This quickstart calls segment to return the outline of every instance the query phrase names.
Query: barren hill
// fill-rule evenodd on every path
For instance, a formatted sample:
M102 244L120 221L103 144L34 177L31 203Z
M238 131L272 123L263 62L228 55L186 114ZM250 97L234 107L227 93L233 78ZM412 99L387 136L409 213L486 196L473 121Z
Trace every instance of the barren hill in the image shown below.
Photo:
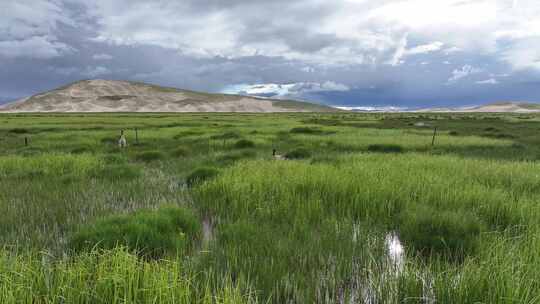
M0 112L317 112L338 111L330 107L305 102L267 99L236 95L216 94L204 93L159 86L144 83L125 81L97 80L84 80L47 92L39 94L0 106Z

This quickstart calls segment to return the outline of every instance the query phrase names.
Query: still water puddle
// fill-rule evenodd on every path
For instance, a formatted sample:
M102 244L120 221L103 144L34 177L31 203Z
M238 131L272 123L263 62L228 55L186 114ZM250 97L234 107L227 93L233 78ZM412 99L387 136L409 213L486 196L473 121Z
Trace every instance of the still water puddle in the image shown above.
M390 269L389 270L392 274L392 271L395 275L399 275L403 270L405 259L405 254L404 247L400 240L398 236L395 232L391 232L386 235L385 240L386 251Z

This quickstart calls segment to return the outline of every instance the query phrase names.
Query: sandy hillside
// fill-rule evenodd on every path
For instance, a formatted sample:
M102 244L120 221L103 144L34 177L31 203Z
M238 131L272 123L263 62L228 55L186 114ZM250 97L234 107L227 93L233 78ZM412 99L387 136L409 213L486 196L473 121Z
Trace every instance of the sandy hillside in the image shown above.
M265 99L236 95L212 94L182 90L142 83L125 81L95 80L84 80L51 91L39 94L10 103L0 107L0 112L319 112L336 110L329 107L303 102Z

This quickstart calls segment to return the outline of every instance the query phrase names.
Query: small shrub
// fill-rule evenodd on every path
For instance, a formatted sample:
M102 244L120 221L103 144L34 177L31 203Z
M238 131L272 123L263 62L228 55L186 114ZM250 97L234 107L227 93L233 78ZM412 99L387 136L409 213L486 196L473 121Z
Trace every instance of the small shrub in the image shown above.
M476 212L487 224L491 230L503 231L512 228L516 228L521 229L526 226L523 223L519 209L517 209L503 201L491 201L488 203L479 205Z
M477 237L484 228L483 224L478 218L471 214L461 212L447 211L436 211L426 207L421 207L411 211L406 212L402 217L399 229L400 235L406 245L412 246L421 254L425 256L441 256L459 260L474 252L476 248Z
M236 222L223 225L223 229L219 231L219 235L218 239L222 246L226 246L229 244L238 244L240 246L254 246L261 243L261 230L259 226L251 222L244 220L240 220ZM268 242L262 242L263 245L269 246Z
M161 258L167 255L183 254L189 247L191 241L200 237L200 224L194 213L187 209L172 206L161 208L157 210L140 210L131 214L109 216L98 220L92 224L81 227L69 240L69 245L75 252L88 251L95 249L112 249L119 246L123 246L136 252L140 255L147 258Z
M483 135L486 137L494 138L499 139L511 139L515 138L514 136L510 134L500 133L484 133Z
M214 139L222 139L220 140L227 139L237 139L241 137L238 133L234 132L227 132L222 134L216 135L214 135L209 138Z
M60 179L61 183L65 185L70 185L81 180L81 176L76 174L65 174L67 175L63 175Z
M20 151L20 155L25 156L33 156L41 154L46 152L42 149L37 147L26 147Z
M368 146L368 151L372 152L385 153L400 153L404 152L404 148L402 146L394 144L374 144Z
M142 152L136 155L136 159L140 161L148 162L160 160L164 158L164 154L162 152L156 151L144 151L146 152Z
M504 139L512 139L516 137L510 134L500 133L499 133L494 136L495 138Z
M113 165L107 165L95 171L92 176L96 178L103 178L109 180L130 180L135 179L141 176L141 172L140 168L136 167L135 165L125 164L115 164Z
M92 148L88 147L78 147L71 150L72 155L73 154L94 153L92 152L94 152Z
M217 158L217 161L221 163L228 164L242 159L254 157L257 154L253 151L247 150L246 151L242 151L226 154L221 156Z
M114 164L122 164L127 163L127 159L125 155L123 154L114 154L108 153L110 154L106 154L103 156L103 160L107 163Z
M201 133L196 131L183 131L174 136L173 139L180 139L186 137L198 135L202 134Z
M338 164L338 159L336 155L332 155L327 154L319 156L318 156L311 159L311 163L313 164L320 163Z
M181 158L189 156L190 153L189 152L186 148L181 147L177 147L172 153L173 156L179 158Z
M214 168L205 167L196 169L186 177L186 184L191 187L197 184L198 184L215 177L219 172L218 170Z
M106 137L104 138L100 139L101 143L108 144L117 144L118 140L118 138L114 137Z
M255 143L252 141L245 139L241 139L234 144L234 148L240 149L251 148L255 147Z
M290 133L303 134L320 134L324 133L322 130L308 127L295 127L290 130Z
M299 148L295 149L286 153L285 156L288 159L303 159L311 157L311 153L308 149L304 148Z
M451 136L457 136L460 134L456 131L450 131L449 134Z
M30 133L27 129L21 128L16 128L9 130L9 133L18 134L26 134Z

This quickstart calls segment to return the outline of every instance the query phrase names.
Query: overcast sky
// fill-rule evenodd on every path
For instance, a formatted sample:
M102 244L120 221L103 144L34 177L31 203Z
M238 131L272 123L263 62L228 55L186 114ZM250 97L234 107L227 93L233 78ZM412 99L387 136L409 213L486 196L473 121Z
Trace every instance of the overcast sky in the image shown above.
M540 101L540 0L238 0L172 0L168 1L116 0L0 0L0 102L14 99L57 87L76 80L93 78L135 80L187 89L313 100L335 105L360 106L389 106L404 107L472 105L501 100Z

